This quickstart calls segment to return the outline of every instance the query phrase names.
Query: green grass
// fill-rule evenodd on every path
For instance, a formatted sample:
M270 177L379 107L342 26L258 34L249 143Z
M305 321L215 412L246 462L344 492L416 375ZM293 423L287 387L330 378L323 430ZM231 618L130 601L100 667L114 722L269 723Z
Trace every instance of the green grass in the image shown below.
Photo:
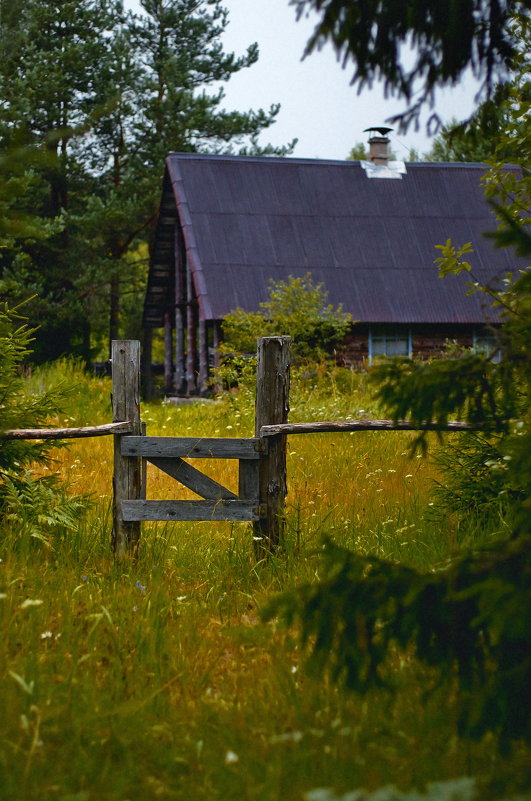
M435 676L419 666L411 655L398 655L389 668L395 688L359 698L305 672L296 632L261 622L260 611L276 592L319 577L321 541L325 535L346 546L428 569L447 557L456 544L455 530L431 516L430 488L437 471L427 459L408 457L410 434L378 432L289 438L287 533L283 549L267 563L255 563L249 527L241 524L146 524L138 563L114 565L110 550L111 437L77 442L57 453L57 468L70 480L72 492L92 492L95 504L73 532L58 530L49 548L31 538L26 528L3 527L0 547L0 799L28 801L148 801L160 798L202 801L303 801L312 788L331 787L339 795L363 786L371 791L392 783L404 790L467 775L487 784L479 798L508 798L529 783L529 753L518 749L511 758L501 759L491 738L471 745L456 737L457 707L450 682L429 694ZM153 404L142 410L150 434L245 436L253 434L252 394L243 391L216 404L180 407ZM368 399L363 376L339 372L329 381L317 375L305 377L293 387L291 420L339 419L364 413L379 415ZM64 372L73 390L60 423L75 425L110 421L108 382L82 378L78 370L66 364L33 376L29 388L43 387ZM150 497L172 497L177 485L153 470L149 474ZM208 465L214 479L235 483L234 464Z

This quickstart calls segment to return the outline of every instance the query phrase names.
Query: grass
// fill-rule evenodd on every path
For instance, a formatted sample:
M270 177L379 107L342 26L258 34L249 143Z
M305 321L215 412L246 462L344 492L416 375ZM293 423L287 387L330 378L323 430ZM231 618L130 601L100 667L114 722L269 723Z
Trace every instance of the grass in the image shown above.
M0 799L8 801L147 801L160 798L198 801L301 801L315 788L332 787L338 795L364 786L368 791L392 784L405 790L468 775L486 784L481 798L507 798L529 782L529 752L519 751L502 760L492 739L470 744L456 737L457 708L450 683L428 694L435 676L403 654L390 667L397 690L357 697L307 674L295 631L261 622L260 611L276 592L320 575L319 551L324 534L349 547L428 569L446 557L455 546L455 532L431 515L430 487L438 472L427 459L407 456L411 434L374 432L289 438L287 533L283 551L266 563L255 563L250 532L243 524L145 524L138 563L115 565L110 555L112 438L80 440L56 452L56 467L70 483L72 493L91 493L94 505L75 531L57 530L50 548L5 526L0 543ZM252 395L245 390L216 404L176 407L155 403L142 410L150 434L220 436L252 435ZM330 382L317 375L303 376L293 390L291 420L335 419L375 414L360 375L338 372ZM72 389L64 415L53 422L77 425L110 421L109 386L105 380L83 378L75 367L65 363L32 376L28 389L36 391L65 374ZM174 497L176 484L153 469L148 480L150 498ZM215 479L235 486L234 464L210 462L207 469Z

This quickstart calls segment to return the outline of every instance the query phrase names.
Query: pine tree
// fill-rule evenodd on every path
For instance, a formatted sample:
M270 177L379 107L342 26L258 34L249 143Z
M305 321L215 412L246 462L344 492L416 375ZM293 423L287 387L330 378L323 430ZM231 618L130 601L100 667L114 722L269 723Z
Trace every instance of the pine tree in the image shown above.
M4 58L0 70L0 89L5 100L0 119L0 143L5 148L13 136L23 134L25 141L45 143L54 160L39 172L27 200L35 212L52 217L63 213L65 223L61 234L37 247L27 246L24 271L10 252L4 252L0 269L0 292L6 292L5 275L10 273L9 292L19 283L17 300L26 297L28 285L42 297L29 310L33 321L42 325L35 344L42 358L79 350L88 358L92 328L101 340L108 330L109 338L118 338L124 289L138 293L136 306L140 306L140 271L130 254L148 237L156 216L164 159L168 151L230 151L235 147L257 151L256 136L275 121L278 105L264 111L233 112L224 110L222 84L238 71L252 65L259 55L255 44L241 58L223 51L220 37L227 23L227 12L218 0L144 0L141 15L125 14L119 0L61 0L30 0L20 6L20 15L11 10L0 18L0 31L4 44ZM288 153L289 148L266 148L266 152Z
M105 59L113 16L118 4L91 0L54 2L30 0L20 6L18 15L2 17L1 21L4 49L0 72L0 88L4 101L0 122L1 145L4 150L14 138L29 146L44 149L48 155L35 170L35 177L25 202L34 212L52 219L62 214L64 223L60 233L41 243L25 242L23 258L8 251L2 254L3 279L7 271L10 279L3 291L17 301L37 292L40 297L27 308L33 322L41 326L37 342L41 359L77 348L88 351L89 324L86 313L91 292L86 271L80 268L80 255L83 251L82 228L77 222L86 205L87 185L94 183L88 168L88 155L92 145L84 133L89 129L100 102L98 90L99 66Z

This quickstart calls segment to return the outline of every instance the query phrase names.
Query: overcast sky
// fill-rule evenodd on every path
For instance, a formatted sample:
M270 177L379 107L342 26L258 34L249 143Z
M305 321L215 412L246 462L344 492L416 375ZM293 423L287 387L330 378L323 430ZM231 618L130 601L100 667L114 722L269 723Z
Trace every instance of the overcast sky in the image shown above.
M227 109L244 110L261 107L267 109L273 103L281 103L281 110L274 125L260 137L261 143L284 144L297 137L299 141L293 155L299 157L331 159L345 159L355 143L366 140L365 128L385 124L386 118L405 108L404 102L396 99L384 99L380 86L359 94L349 83L353 70L342 69L330 47L301 60L305 44L313 30L314 22L310 19L296 20L294 9L287 0L224 0L223 5L229 10L229 23L223 38L225 49L242 55L250 43L259 42L260 60L252 67L237 74L225 85ZM464 118L474 107L474 88L470 81L440 94L435 109L444 122L454 117ZM422 153L430 149L430 141L423 126L418 133L412 129L405 135L391 134L392 147L398 159L406 159L412 146ZM127 7L138 9L138 0L124 0Z

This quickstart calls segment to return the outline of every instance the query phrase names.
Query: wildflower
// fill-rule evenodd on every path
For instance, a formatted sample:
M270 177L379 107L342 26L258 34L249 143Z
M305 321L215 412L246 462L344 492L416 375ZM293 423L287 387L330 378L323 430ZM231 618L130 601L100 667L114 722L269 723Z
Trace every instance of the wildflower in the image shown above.
M238 762L239 761L239 757L234 751L230 750L229 749L226 753L225 758L225 764L229 765L230 764L234 764Z
M53 635L51 631L44 631L46 632L42 632L40 636L42 640L46 639L51 638Z
M21 609L25 609L29 607L42 605L44 601L37 599L31 599L27 598L19 607Z
M301 741L304 735L299 731L293 731L277 735L273 735L270 739L270 743L283 743L290 742L297 743Z
M135 583L135 585L141 592L145 592L146 588L146 585L142 585L140 581L138 579Z

